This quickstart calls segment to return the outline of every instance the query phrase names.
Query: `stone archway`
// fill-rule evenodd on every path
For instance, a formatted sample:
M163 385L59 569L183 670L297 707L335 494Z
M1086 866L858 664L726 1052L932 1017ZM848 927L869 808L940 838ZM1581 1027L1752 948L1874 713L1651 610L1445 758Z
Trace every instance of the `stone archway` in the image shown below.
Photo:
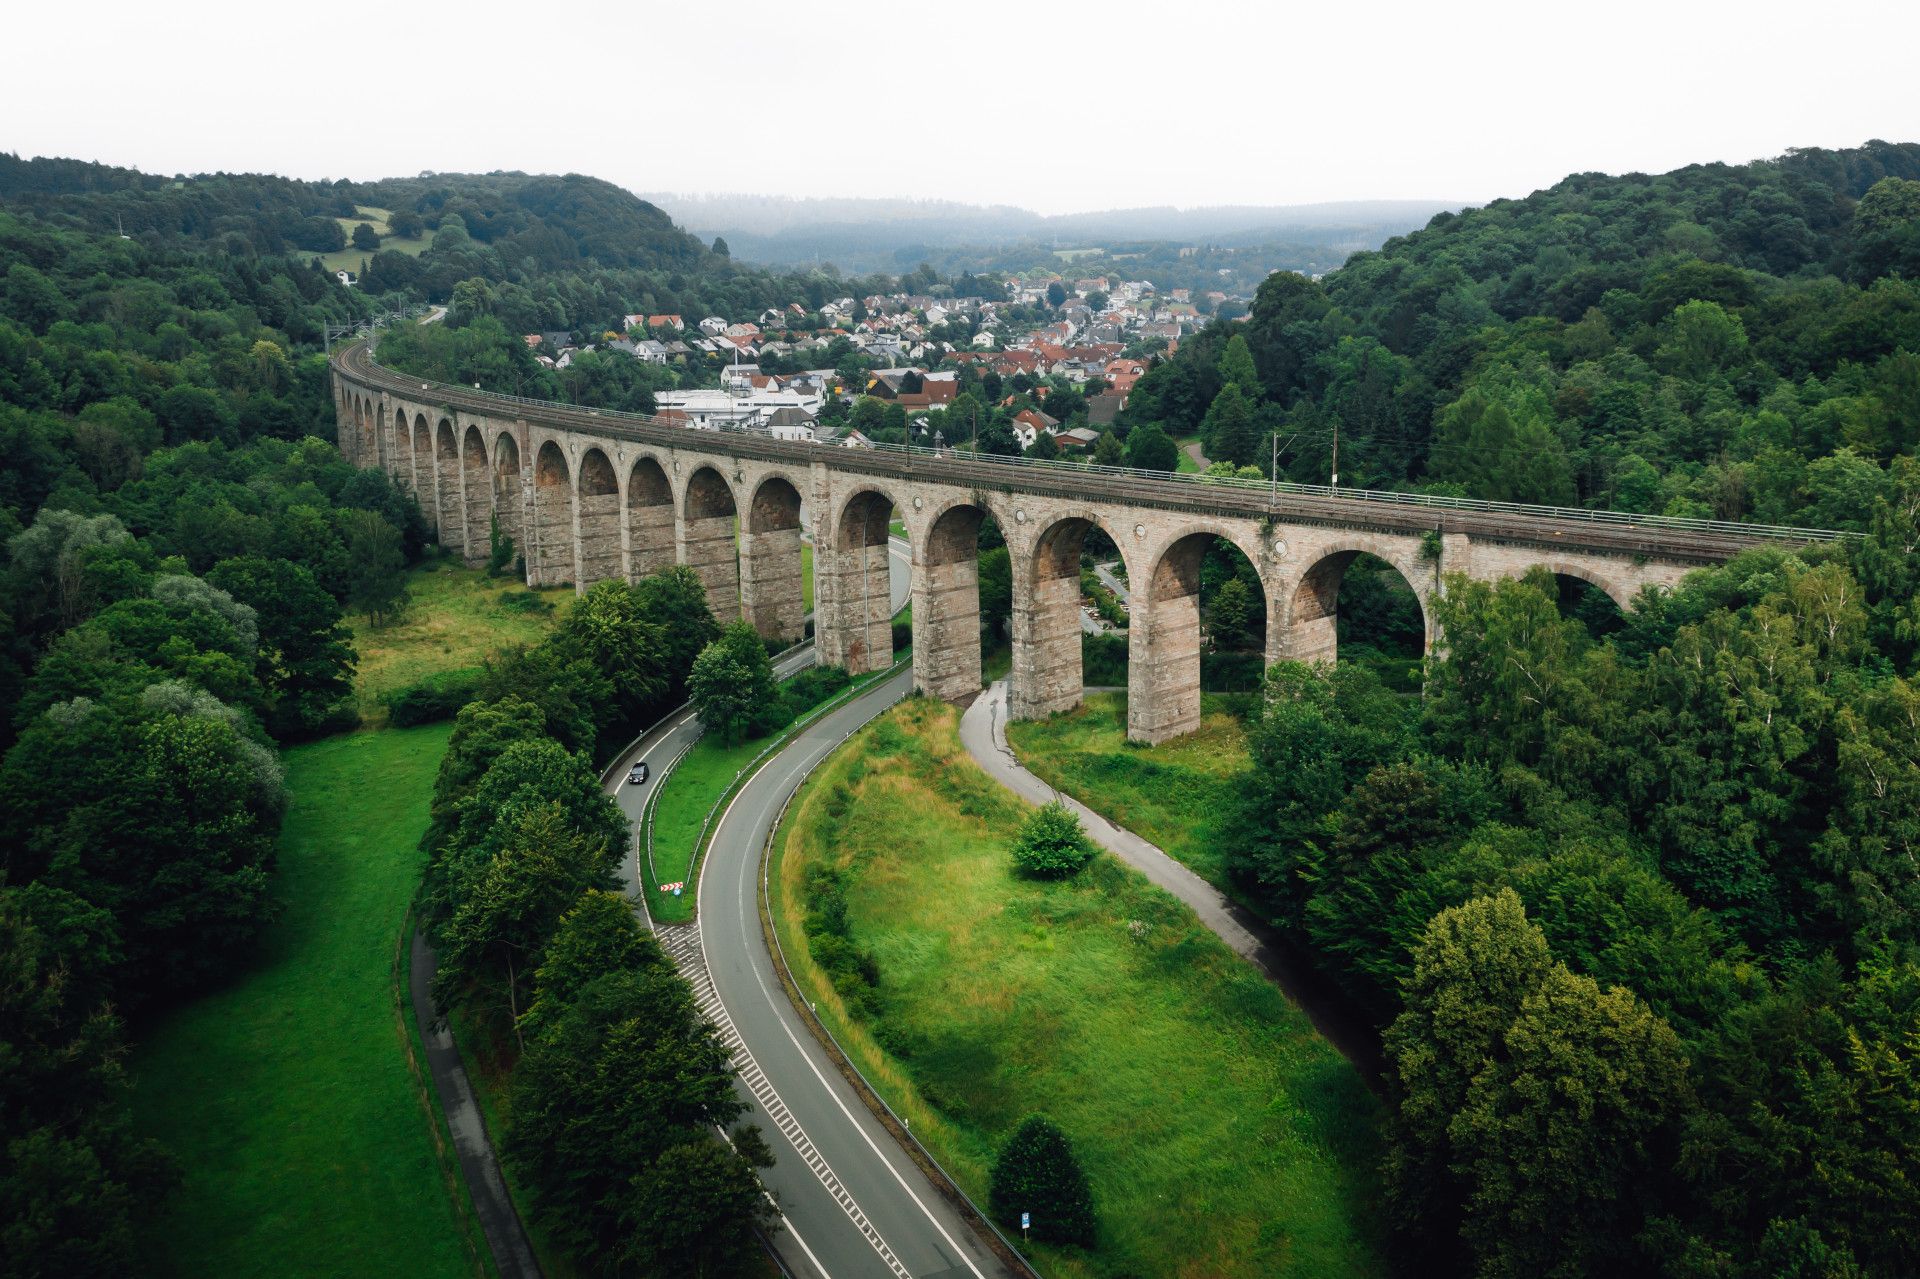
M1197 729L1201 721L1202 653L1201 579L1203 562L1217 541L1224 542L1251 565L1257 562L1232 536L1209 529L1197 529L1176 537L1162 550L1144 584L1132 591L1128 717L1130 738L1154 744ZM1270 614L1262 585L1261 610Z
M615 472L606 453L598 447L590 447L581 455L578 478L578 500L579 574L576 585L582 591L599 581L622 576L620 520L620 496Z
M465 543L464 505L462 497L459 448L451 421L441 418L435 431L436 501L438 534L441 544L449 550L464 554Z
M557 442L549 440L540 445L536 458L533 480L533 534L527 563L529 584L543 587L567 584L577 579L572 481L565 456Z
M496 439L492 472L492 507L498 518L502 536L512 539L527 574L531 575L534 559L524 525L525 485L518 445L511 433L502 431Z
M917 688L944 699L961 702L981 690L981 609L979 587L979 531L989 512L975 504L957 503L940 512L931 522L923 545L916 548L913 625L915 679Z
M1038 533L1025 565L1016 564L1011 714L1016 718L1042 718L1080 705L1083 689L1081 590L1080 582L1081 554L1089 531L1099 526L1126 558L1123 541L1095 515L1070 515L1055 519Z
M465 558L469 564L485 563L491 553L493 504L485 443L479 428L469 423L463 434L461 452L462 490L465 513Z
M418 502L429 521L436 521L438 517L436 472L434 464L432 435L425 414L416 413L411 431L410 470L412 486Z
M723 627L740 616L739 573L735 528L737 507L731 487L715 468L702 465L688 479L683 502L682 537L682 561L697 572L706 590L709 606L715 618Z
M1387 566L1405 583L1419 609L1423 629L1422 652L1431 650L1434 637L1433 622L1427 596L1416 582L1418 575L1393 555L1380 553L1385 549L1371 544L1352 544L1325 549L1303 573L1287 598L1286 623L1281 637L1270 636L1270 649L1278 648L1280 656L1306 662L1335 662L1338 652L1338 606L1341 587L1350 566L1364 554Z
M749 504L746 526L740 538L741 590L743 614L763 639L781 642L796 641L804 634L805 607L803 590L801 496L794 484L783 476L771 475L760 481Z
M389 474L395 483L413 491L412 439L406 409L401 407L395 410L394 421L391 428L388 464Z
M832 545L827 556L816 555L816 572L830 574L835 642L829 649L851 675L882 669L892 664L889 528L894 508L893 499L876 489L860 489L845 502L832 526Z
M654 457L644 455L635 459L628 478L626 501L628 532L629 580L636 582L673 565L675 561L673 498L666 471Z

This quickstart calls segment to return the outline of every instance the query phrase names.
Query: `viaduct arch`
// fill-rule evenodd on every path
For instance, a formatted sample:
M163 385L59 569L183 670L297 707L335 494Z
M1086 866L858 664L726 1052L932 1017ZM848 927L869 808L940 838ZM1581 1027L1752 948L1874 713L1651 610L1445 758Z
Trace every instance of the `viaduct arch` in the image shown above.
M893 656L888 598L889 522L903 522L911 545L915 686L939 697L963 701L980 689L979 529L990 516L1005 536L1013 575L1011 714L1028 719L1072 708L1081 698L1079 570L1084 539L1097 526L1114 542L1135 592L1129 640L1129 736L1155 743L1199 725L1199 562L1211 537L1225 538L1248 559L1265 593L1268 660L1333 658L1340 579L1359 554L1377 556L1405 578L1423 612L1428 649L1437 643L1431 604L1451 574L1493 581L1540 567L1593 584L1625 608L1645 588L1673 587L1688 572L1768 540L1829 540L1831 533L1156 475L908 450L850 449L664 424L645 417L512 399L392 373L357 342L334 353L332 368L339 440L355 465L382 468L413 491L442 544L475 564L486 560L493 521L520 548L528 585L585 587L609 577L637 580L672 563L691 566L721 621L743 618L770 639L796 639L804 630L800 556L803 536L816 551L816 636L822 661L862 673L888 664Z

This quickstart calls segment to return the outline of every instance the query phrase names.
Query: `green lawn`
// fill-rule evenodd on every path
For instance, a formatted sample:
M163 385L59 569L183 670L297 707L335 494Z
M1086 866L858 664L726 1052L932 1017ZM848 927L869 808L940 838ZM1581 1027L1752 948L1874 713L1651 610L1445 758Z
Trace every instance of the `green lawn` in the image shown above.
M547 588L534 593L555 607L548 613L513 610L500 602L503 594L525 595L527 588L515 577L488 578L483 571L440 560L418 567L409 573L410 606L399 622L376 630L362 617L350 618L359 659L355 686L363 721L373 727L386 723L383 695L431 675L478 668L485 657L508 645L538 643L575 595L571 587Z
M178 1157L185 1179L151 1239L160 1265L182 1275L397 1274L450 1277L475 1274L476 1260L435 1150L434 1129L406 1063L411 1037L397 1013L393 960L423 861L415 843L427 822L430 790L450 725L340 736L285 752L291 803L281 838L273 895L286 909L237 980L146 1027L132 1058L138 1122Z
M812 543L803 543L801 548L802 584L804 608L810 613L814 606L814 562Z
M1154 843L1224 891L1227 886L1215 823L1231 819L1231 778L1249 765L1241 722L1219 708L1219 698L1204 694L1201 729L1152 748L1126 743L1125 693L1087 694L1081 708L1042 720L1018 721L1008 724L1009 743L1024 766L1057 788Z
M354 228L361 222L367 222L382 239L380 251L393 250L417 257L431 245L428 237L398 238L391 236L388 220L392 211L370 206L356 206L357 217L336 219L349 243L344 249L318 255L324 267L329 271L347 270L357 274L362 263L372 257L371 253L352 247L351 239Z
M1092 1253L1034 1245L1035 1260L1049 1276L1350 1276L1382 1273L1377 1187L1378 1109L1358 1075L1281 995L1196 921L1186 907L1107 856L1067 883L1034 882L1014 876L1006 848L1026 809L974 766L957 741L957 711L937 701L912 700L868 727L814 776L776 840L772 913L801 988L862 1070L969 1193L984 1203L993 1152L1025 1115L1044 1110L1069 1133L1089 1176L1101 1221L1101 1245ZM876 1021L856 1021L806 949L806 867L820 862L843 870L851 941L872 954L879 972Z
M1188 451L1188 447L1199 442L1199 436L1181 437L1175 441L1179 451L1176 469L1177 473L1199 473L1203 470L1195 461Z

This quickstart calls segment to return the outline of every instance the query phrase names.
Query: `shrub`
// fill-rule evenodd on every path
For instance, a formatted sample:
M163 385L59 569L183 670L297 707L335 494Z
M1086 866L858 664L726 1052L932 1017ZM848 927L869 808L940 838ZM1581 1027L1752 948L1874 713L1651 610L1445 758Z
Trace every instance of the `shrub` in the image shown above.
M880 1011L878 999L880 976L875 957L852 939L848 923L844 873L836 869L817 865L807 868L808 911L804 923L811 955L852 1011L867 1021L875 1021Z
M391 692L384 699L389 711L389 723L394 727L408 727L453 718L461 709L478 696L482 673L473 669L441 673Z
M1097 1225L1088 1184L1064 1133L1045 1117L1035 1115L1025 1120L1002 1150L992 1170L989 1196L990 1212L1005 1225L1018 1228L1022 1211L1031 1213L1030 1235L1047 1242L1092 1246Z
M1128 682L1128 663L1129 641L1126 636L1103 634L1099 635L1083 635L1082 640L1083 681L1091 687L1112 686L1125 687Z
M1263 657L1260 653L1240 652L1203 652L1200 659L1201 687L1203 691L1242 693L1257 690L1261 685L1265 669Z
M890 630L892 647L896 656L912 645L912 625L910 620L893 622Z
M530 590L508 590L501 593L498 598L498 603L509 611L541 615L551 614L554 610L554 604Z
M1039 878L1064 878L1077 873L1092 857L1095 850L1085 834L1076 815L1058 801L1037 809L1024 823L1013 847L1014 860L1022 873Z
M502 531L498 517L491 517L489 530L490 549L485 571L488 577L500 577L509 565L516 562L517 557L514 539Z

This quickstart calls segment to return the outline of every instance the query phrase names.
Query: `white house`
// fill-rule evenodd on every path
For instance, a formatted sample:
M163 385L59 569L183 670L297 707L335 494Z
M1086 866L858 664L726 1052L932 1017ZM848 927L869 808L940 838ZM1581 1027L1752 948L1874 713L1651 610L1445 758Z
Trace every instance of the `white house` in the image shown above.
M974 335L971 341L972 348L976 350L993 350L995 345L995 337L991 331L984 329Z
M815 422L812 416L794 406L782 406L769 415L766 423L769 434L776 439L799 442L812 442L815 438Z

